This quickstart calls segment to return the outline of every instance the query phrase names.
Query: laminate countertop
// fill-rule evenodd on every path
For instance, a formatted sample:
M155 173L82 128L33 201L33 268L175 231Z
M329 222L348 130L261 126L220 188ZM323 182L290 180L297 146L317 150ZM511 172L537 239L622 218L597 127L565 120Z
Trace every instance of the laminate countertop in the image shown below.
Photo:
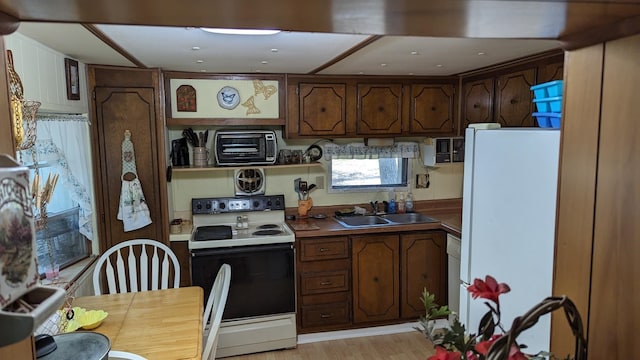
M310 216L321 214L326 216L326 218L320 219L311 217L288 220L287 223L294 232L297 238L302 238L347 235L374 233L403 232L429 230L443 230L457 237L461 237L462 210L461 207L462 203L461 199L453 199L449 200L441 200L420 202L416 208L416 212L429 216L437 220L438 222L395 225L376 226L357 228L347 228L340 224L335 218L335 208L345 208L344 206L340 207L313 208L309 213Z

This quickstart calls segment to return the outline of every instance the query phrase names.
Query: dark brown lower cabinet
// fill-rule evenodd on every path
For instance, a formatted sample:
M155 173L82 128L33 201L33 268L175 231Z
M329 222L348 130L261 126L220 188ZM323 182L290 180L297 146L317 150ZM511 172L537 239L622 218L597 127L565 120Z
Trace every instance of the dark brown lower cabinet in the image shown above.
M446 260L446 232L438 230L416 232L371 234L309 238L297 239L297 255L298 331L304 333L395 323L417 318L424 313L424 307L420 299L424 288L435 294L437 302L442 305L447 303Z
M446 234L441 231L430 231L405 234L401 234L400 241L401 285L401 318L417 318L425 313L424 305L420 299L424 288L435 296L436 303L440 305L448 304L447 293L447 269Z
M399 234L379 234L377 235L364 235L352 236L353 296L353 322L358 323L393 320L399 318L400 311L399 290L400 292L399 275Z
M298 328L300 333L346 328L351 324L351 263L349 249L349 238L345 236L335 236L331 237L311 238L297 240L297 262Z

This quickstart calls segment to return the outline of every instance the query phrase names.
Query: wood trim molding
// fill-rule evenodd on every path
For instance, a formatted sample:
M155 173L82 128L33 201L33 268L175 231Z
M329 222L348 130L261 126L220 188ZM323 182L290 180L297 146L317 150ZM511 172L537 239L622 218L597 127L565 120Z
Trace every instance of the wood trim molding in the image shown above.
M94 35L100 40L112 48L117 52L140 68L148 68L145 64L131 54L120 46L114 41L100 30L96 26L92 24L82 24L82 26Z
M548 51L504 62L476 69L464 73L460 73L456 75L465 80L480 75L484 76L488 73L498 72L502 70L508 69L512 70L519 66L527 66L533 63L545 60L554 61L562 61L564 56L564 52L561 48Z
M382 38L382 35L372 35L363 41L354 46L332 59L324 64L312 70L307 74L316 74L321 71L339 62L358 51L365 47Z
M560 36L559 40L563 43L563 47L567 50L572 50L582 48L604 42L625 37L631 35L640 34L640 16L627 18L614 23L592 28L576 33Z

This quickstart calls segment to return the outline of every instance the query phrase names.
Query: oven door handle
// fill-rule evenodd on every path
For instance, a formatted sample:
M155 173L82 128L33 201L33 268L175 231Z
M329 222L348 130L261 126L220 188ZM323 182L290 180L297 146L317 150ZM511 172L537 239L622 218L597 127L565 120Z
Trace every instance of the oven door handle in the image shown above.
M241 253L249 251L256 252L264 252L284 250L293 250L295 246L291 243L284 243L280 244L259 245L255 246L241 246L233 247L217 248L203 249L191 250L191 257L206 256L225 254L234 254Z

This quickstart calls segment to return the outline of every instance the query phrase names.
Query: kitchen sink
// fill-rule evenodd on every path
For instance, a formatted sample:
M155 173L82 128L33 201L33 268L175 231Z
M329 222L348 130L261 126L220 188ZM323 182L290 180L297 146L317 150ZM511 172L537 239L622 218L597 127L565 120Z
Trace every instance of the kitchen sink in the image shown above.
M405 213L401 214L389 214L381 216L392 223L405 224L424 223L436 222L439 221L428 216L418 213Z
M335 219L342 225L346 227L364 227L373 226L388 225L389 221L379 216L374 216L372 215L368 216L336 216Z
M336 216L335 218L337 222L346 227L368 227L390 225L412 224L421 223L437 222L437 220L425 215L418 213L405 213L403 214L389 214L377 216L376 215L354 216Z

